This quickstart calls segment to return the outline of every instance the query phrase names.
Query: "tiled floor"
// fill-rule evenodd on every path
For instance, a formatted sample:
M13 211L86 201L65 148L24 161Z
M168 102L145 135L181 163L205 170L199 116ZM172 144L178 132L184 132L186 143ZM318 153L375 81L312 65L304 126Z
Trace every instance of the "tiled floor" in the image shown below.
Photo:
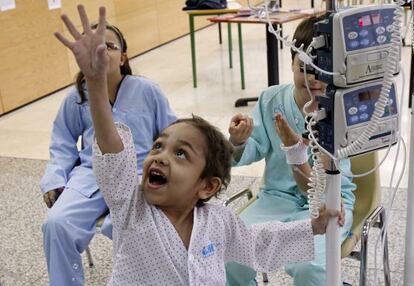
M37 184L45 163L48 158L48 146L52 121L63 98L68 91L64 90L0 118L0 157L21 158L25 160L1 158L0 163L0 198L2 203L0 209L0 285L47 285L47 276L42 251L40 225L47 214ZM265 33L263 25L244 25L243 30L246 90L240 90L240 76L237 50L233 50L234 68L228 69L228 50L226 44L219 45L216 25L196 33L198 75L198 88L192 88L191 65L189 38L185 37L136 58L131 62L134 72L150 78L161 85L172 106L179 116L187 116L192 113L201 115L226 132L229 120L236 113L250 113L253 105L235 109L234 102L237 98L257 96L267 85ZM390 227L390 248L394 285L401 285L403 262L405 221L407 176L405 174L391 212L394 218ZM101 236L93 240L92 248L97 262L96 268L85 271L88 285L102 285L110 272L110 242ZM279 66L281 83L291 82L292 78L290 67L291 62L289 50L285 49L280 51L280 62ZM263 161L250 166L233 169L233 175L261 177L263 168ZM388 186L396 150L394 146L389 157L381 167L381 186ZM355 285L358 278L357 264L352 261L343 260L343 277ZM409 149L409 113L406 107L407 96L405 95L403 106L402 133ZM271 276L271 285L292 285L291 280L282 270ZM298 22L284 25L284 33L291 36ZM306 6L307 0L285 1L290 6ZM409 62L409 48L403 48L402 63ZM384 204L389 196L389 191L384 189ZM403 64L408 78L409 65ZM372 256L370 256L370 271L373 271ZM233 47L237 47L237 38L234 36ZM406 91L408 87L408 80L405 81ZM401 169L401 158L397 166ZM233 35L237 35L234 27Z
M48 284L48 277L42 247L42 237L41 226L47 212L37 185L46 164L44 160L23 159L7 157L0 157L0 201L5 202L0 210L0 239L1 243L0 256L0 286L42 286ZM404 260L404 247L405 213L406 203L402 189L397 195L395 205L388 214L392 216L389 231L389 244L392 285L402 285L402 272ZM95 265L91 269L87 263L86 256L83 255L86 285L104 285L110 275L112 263L111 259L112 249L111 241L102 235L96 235L90 245ZM369 279L373 281L374 269L378 269L379 283L373 283L368 285L383 285L382 266L380 256L376 268L374 262L375 243L378 233L377 229L372 229L370 236L368 257ZM359 265L356 261L349 259L342 259L342 278L353 285L358 285L359 271ZM228 192L229 194L249 186L256 191L260 182L260 177L234 176ZM282 270L269 274L269 284L263 284L261 274L257 276L260 285L276 285L283 286L292 285L292 279ZM383 194L386 199L391 193L384 187ZM228 195L224 193L219 199L223 199Z

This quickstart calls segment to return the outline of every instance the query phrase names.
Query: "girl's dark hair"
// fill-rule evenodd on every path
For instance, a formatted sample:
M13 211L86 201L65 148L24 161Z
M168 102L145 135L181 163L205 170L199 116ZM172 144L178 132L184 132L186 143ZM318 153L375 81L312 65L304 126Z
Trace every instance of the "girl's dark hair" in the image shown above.
M79 104L82 104L87 101L85 94L85 80L84 75L80 70L76 76L75 83L75 84L78 91L80 97L80 101ZM127 50L127 43L122 33L117 27L113 25L107 24L106 29L113 31L117 37L120 43L121 47L121 52L126 54ZM120 73L123 75L132 75L132 71L127 56L122 66L120 66ZM96 29L98 25L99 24L93 24L92 26L91 24L91 29Z
M325 19L325 15L322 15L317 17L313 16L302 21L297 27L294 33L293 38L294 39L296 39L295 46L299 48L303 43L304 49L305 51L308 46L309 46L314 36L314 24L324 19ZM294 59L296 52L291 49L292 63Z
M221 132L207 121L200 117L193 114L191 118L178 119L169 126L180 123L187 123L199 130L205 137L206 148L205 157L206 165L200 177L202 179L215 177L219 177L222 182L221 190L225 189L231 181L231 164L233 151L233 147ZM211 198L199 200L196 206L201 206Z

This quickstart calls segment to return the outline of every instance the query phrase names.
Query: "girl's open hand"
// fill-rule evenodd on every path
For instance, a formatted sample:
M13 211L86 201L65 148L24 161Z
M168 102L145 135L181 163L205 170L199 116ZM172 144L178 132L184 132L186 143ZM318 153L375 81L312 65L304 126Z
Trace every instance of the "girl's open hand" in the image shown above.
M106 12L104 7L100 7L99 12L99 21L97 29L94 32L91 28L85 9L83 5L79 5L77 6L84 32L83 34L80 33L67 15L63 14L61 18L68 30L73 37L75 41L70 41L60 33L56 31L55 35L60 42L72 51L79 67L86 78L100 78L106 75L109 59L106 48L105 40L106 24Z
M236 146L244 144L251 134L253 129L253 120L251 117L244 115L240 114L236 114L231 120L230 125L228 130L230 135L230 142L234 145Z
M289 125L283 116L279 113L278 112L275 116L275 128L284 146L288 147L294 145L299 141L300 137Z

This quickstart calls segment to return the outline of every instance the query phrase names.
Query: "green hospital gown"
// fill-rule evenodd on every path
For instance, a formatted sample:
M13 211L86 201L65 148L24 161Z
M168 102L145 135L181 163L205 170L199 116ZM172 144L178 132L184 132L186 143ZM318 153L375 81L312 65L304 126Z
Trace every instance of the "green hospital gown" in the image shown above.
M309 207L307 199L300 191L293 176L291 166L287 164L285 154L280 147L281 142L275 129L274 114L280 112L297 134L302 134L305 130L305 121L294 99L293 93L294 85L280 85L270 87L262 93L253 111L254 129L238 162L234 162L234 166L243 166L265 159L265 169L263 177L263 182L256 201L241 214L241 218L248 224L253 224L276 220L285 222L309 218ZM295 286L316 286L325 285L325 236L319 235L315 237L315 261L285 266L287 273L293 277ZM346 223L341 229L341 237L342 241L346 238L352 225L352 214L355 197L353 193L356 187L348 177L342 176L341 181L341 191L346 214ZM256 273L249 268L231 263L227 268L227 285L252 285ZM342 160L341 169L350 173L350 160Z

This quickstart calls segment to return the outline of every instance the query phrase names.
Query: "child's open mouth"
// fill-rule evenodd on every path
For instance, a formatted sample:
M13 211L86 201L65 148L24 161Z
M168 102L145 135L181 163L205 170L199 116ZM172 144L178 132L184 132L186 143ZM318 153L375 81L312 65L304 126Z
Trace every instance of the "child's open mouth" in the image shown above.
M167 178L163 173L163 172L158 169L152 168L151 170L150 168L148 179L149 186L153 188L158 188L164 185L168 182Z

